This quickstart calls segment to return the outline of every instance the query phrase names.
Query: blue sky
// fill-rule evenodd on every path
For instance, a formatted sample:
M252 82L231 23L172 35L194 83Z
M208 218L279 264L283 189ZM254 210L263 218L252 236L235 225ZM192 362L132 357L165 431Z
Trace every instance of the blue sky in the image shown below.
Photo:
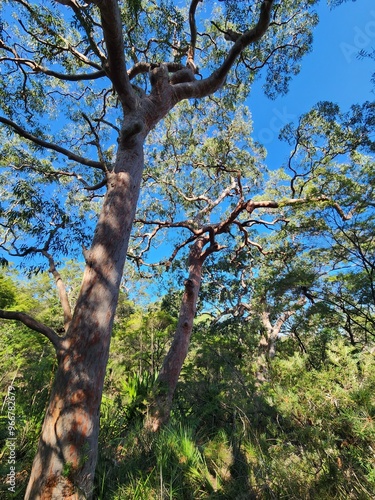
M253 116L254 126L254 137L265 145L269 152L267 163L271 169L280 167L286 160L289 150L288 146L279 142L277 138L280 128L290 121L295 121L303 113L308 111L317 101L328 100L336 102L344 109L348 109L351 104L374 99L374 86L370 81L375 69L374 59L357 59L356 54L361 49L369 51L375 49L375 0L365 0L349 1L330 11L324 0L318 6L320 22L315 31L313 49L301 62L301 72L291 81L289 93L273 101L264 96L261 79L254 84L248 104Z
M347 2L332 10L322 1L318 8L320 21L314 33L313 50L301 61L301 72L292 80L288 94L272 101L264 97L261 80L255 83L248 104L253 116L254 124L254 137L265 145L268 150L268 167L279 168L288 153L288 148L280 143L277 139L279 129L288 122L295 120L319 101L327 100L337 103L345 111L352 104L374 99L374 86L370 81L375 69L374 59L359 59L356 55L360 50L371 51L375 49L375 0L358 0Z

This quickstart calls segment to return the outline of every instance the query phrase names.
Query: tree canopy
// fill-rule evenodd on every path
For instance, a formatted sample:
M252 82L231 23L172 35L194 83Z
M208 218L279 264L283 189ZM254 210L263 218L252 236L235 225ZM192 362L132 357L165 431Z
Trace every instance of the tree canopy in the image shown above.
M311 9L315 2L301 2L292 6L284 2L271 12L272 1L261 5L244 2L225 2L221 4L194 2L187 6L165 2L125 2L118 12L114 2L101 2L99 12L93 1L82 7L74 2L50 2L4 1L1 8L2 25L0 47L1 53L2 151L2 214L6 235L2 243L3 248L12 255L30 257L50 250L53 256L78 255L81 247L90 241L92 226L90 222L98 208L106 181L106 173L114 168L117 141L122 128L123 110L127 112L156 95L155 80L161 71L167 70L172 100L176 102L184 98L195 98L210 94L227 80L221 97L234 104L247 96L258 73L264 68L267 75L266 92L271 95L286 91L288 80L299 68L299 60L310 48L312 30L318 19ZM135 120L128 132L122 130L122 141L133 125L138 126ZM243 49L258 40L251 50ZM268 25L267 37L261 37ZM146 125L148 129L154 126L152 121Z
M304 55L311 50L317 0L236 2L192 0L188 2L93 0L81 5L77 0L36 1L4 0L0 6L0 157L1 177L0 234L1 264L16 257L31 276L47 269L56 285L62 320L56 320L56 298L43 310L18 308L14 286L4 274L0 318L20 322L50 340L56 355L56 372L25 498L90 498L93 494L95 468L98 454L99 412L112 336L140 351L135 360L120 349L114 364L115 391L120 399L126 391L130 407L123 417L127 423L149 411L157 430L169 417L193 330L203 326L215 336L210 344L220 359L227 359L232 349L239 360L230 362L239 378L238 394L253 392L254 409L259 394L276 401L284 418L294 418L271 389L272 367L281 336L291 337L287 345L307 352L308 345L314 345L309 361L318 371L327 358L328 339L348 338L352 348L365 345L373 335L374 315L373 193L374 103L361 103L343 112L337 105L323 101L280 132L291 148L289 158L277 168L267 168L264 148L252 139L251 115L245 104L256 78L264 76L264 92L270 99L285 92ZM180 287L173 286L162 305L144 314L123 295L123 270L127 256L139 273L168 270L172 276L188 276ZM83 262L83 277L79 291L74 279L78 270L70 263L70 274L59 269L67 256ZM203 372L219 386L222 369L213 356ZM121 364L136 372L120 383L117 374ZM198 367L208 352L201 346L194 351ZM180 297L180 311L176 316L167 305ZM294 375L300 371L301 362L288 361ZM307 327L319 341L313 341L300 333ZM348 348L342 345L338 358L348 360ZM193 390L179 401L189 407ZM247 355L252 367L247 371L240 358ZM197 306L204 313L194 322ZM231 334L226 342L220 336L227 330Z

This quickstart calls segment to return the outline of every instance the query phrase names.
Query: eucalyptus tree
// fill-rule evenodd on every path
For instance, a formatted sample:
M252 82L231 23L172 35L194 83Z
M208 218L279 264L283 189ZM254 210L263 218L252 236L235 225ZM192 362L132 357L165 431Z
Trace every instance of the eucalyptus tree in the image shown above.
M308 211L297 211L298 218L287 226L292 238L304 239L315 259L319 259L321 263L323 280L317 292L317 299L336 309L342 317L341 326L342 333L346 332L352 344L360 342L371 342L374 334L374 278L375 266L373 242L374 204L374 148L373 133L375 104L371 103L353 106L348 113L341 112L337 106L329 103L321 103L302 118L296 127L286 127L283 137L295 145L287 166L290 176L290 188L299 195L309 196L321 193L332 201L328 205L328 210L318 211L313 207Z
M1 317L21 321L51 340L58 358L58 367L28 488L26 498L91 497L96 460L100 402L111 332L121 278L141 183L144 160L143 145L149 133L181 100L206 98L223 88L221 98L235 101L239 92L246 95L254 78L263 67L266 73L266 91L270 96L285 91L290 75L298 71L298 60L310 49L311 31L317 20L312 10L315 0L275 4L273 0L258 2L223 2L221 10L213 2L194 0L180 6L167 2L118 2L114 0L90 0L84 4L71 0L46 1L6 0L1 3L0 65L1 159L7 193L1 205L1 248L38 266L43 258L56 281L64 311L64 335L58 335L52 328L16 311L2 311ZM86 264L80 293L74 311L69 303L57 268L61 255L79 251L82 245Z
M324 291L326 299L343 315L343 327L353 345L362 344L369 344L373 342L375 337L375 265L374 242L374 212L364 217L355 217L346 227L339 223L332 235L332 257L340 263L341 270L331 280L327 281Z
M214 121L208 104L197 119L187 104L182 110L187 120L182 127L179 113L170 115L165 121L164 148L154 148L145 174L146 194L137 218L133 258L140 266L149 251L157 247L157 241L175 241L169 255L162 263L168 271L181 251L189 249L180 265L187 268L188 277L184 283L179 317L174 339L161 367L151 404L147 427L156 430L168 420L177 383L189 347L205 261L218 252L225 252L221 266L211 290L211 298L214 304L220 294L212 292L232 280L227 302L231 302L225 314L244 314L244 320L251 321L255 330L262 333L259 340L258 379L263 381L268 361L274 357L276 341L286 321L309 301L314 302L310 289L322 271L302 254L305 244L292 241L299 235L295 228L301 224L321 237L325 234L327 214L335 214L344 222L349 219L347 192L342 173L336 162L336 157L345 158L348 154L357 159L361 150L373 147L370 138L373 123L373 106L366 104L345 116L336 107L326 103L320 105L301 118L295 131L291 125L284 130L284 137L294 141L290 157L284 170L266 172L260 152L250 138L244 140L251 130L246 111L238 107L233 117L228 112L223 119ZM200 130L201 145L195 143L194 130ZM235 283L238 278L230 278L231 274L238 275L245 291ZM185 151L180 145L187 141L190 146ZM253 256L254 251L263 255L263 260ZM210 129L211 123L215 123L215 134ZM300 229L299 239L307 233ZM360 210L359 206L352 206L351 211ZM352 178L346 181L351 185L356 181ZM276 232L276 238L271 238L271 232Z
M374 227L375 208L374 199L374 155L362 154L358 150L351 160L343 163L337 168L336 187L345 193L346 215L344 219L335 212L328 214L325 220L326 227L325 238L327 243L320 253L321 260L331 262L334 272L327 275L320 296L342 316L341 326L353 345L363 345L370 344L374 341L375 331L375 272Z
M175 260L182 254L187 260L188 277L184 282L180 311L173 342L165 358L156 383L146 427L156 430L168 420L174 394L184 360L188 352L204 266L209 256L226 248L237 235L242 245L246 247L257 244L249 241L248 228L256 223L256 219L249 221L250 214L262 207L267 208L270 204L268 200L255 202L251 199L260 190L262 182L261 154L251 140L251 121L247 108L230 109L217 118L218 105L206 103L198 116L195 107L186 105L165 119L163 149L157 148L151 152L145 174L145 195L136 218L136 229L130 257L140 265L165 266L167 270L175 265ZM167 255L157 263L151 264L144 260L151 249L157 248L157 241L167 241L171 244L165 248ZM199 144L194 135L194 130L199 132ZM181 112L185 117L185 124L181 124Z

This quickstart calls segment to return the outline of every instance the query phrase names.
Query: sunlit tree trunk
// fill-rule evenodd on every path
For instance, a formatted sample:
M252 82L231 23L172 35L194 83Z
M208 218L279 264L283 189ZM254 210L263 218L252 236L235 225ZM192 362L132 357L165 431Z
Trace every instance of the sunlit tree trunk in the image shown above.
M106 366L108 358L112 327L129 239L137 202L143 167L142 138L132 141L132 147L119 149L117 164L122 167L108 174L108 190L98 222L91 249L85 252L86 265L81 290L69 329L58 353L58 368L43 426L39 444L25 498L30 499L91 498L97 455L99 424L99 412Z
M256 384L259 386L268 380L268 373L270 364L276 355L277 341L284 323L297 311L293 310L285 311L272 325L270 318L270 314L267 310L266 300L265 297L262 301L264 309L260 316L263 328L263 332L258 344L258 355L256 363L257 368L256 375ZM305 299L299 299L298 306L303 305Z
M201 237L191 246L189 257L189 273L184 285L184 290L176 330L172 344L165 358L154 388L153 394L149 408L149 413L146 419L145 426L148 430L156 431L169 420L174 395L183 364L187 355L193 328L197 302L201 283L202 273L202 269L207 253L201 253L206 241Z

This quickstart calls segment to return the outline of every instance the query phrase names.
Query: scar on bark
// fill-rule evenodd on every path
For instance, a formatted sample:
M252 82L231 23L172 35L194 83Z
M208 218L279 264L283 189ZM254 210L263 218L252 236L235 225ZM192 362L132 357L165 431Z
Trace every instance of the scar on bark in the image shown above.
M190 296L193 294L194 288L194 284L192 280L188 278L188 279L185 280L185 283L184 283L187 294Z
M121 146L124 146L127 141L136 135L142 132L143 128L143 124L142 122L138 120L134 120L129 124L122 129L120 135L119 142Z

